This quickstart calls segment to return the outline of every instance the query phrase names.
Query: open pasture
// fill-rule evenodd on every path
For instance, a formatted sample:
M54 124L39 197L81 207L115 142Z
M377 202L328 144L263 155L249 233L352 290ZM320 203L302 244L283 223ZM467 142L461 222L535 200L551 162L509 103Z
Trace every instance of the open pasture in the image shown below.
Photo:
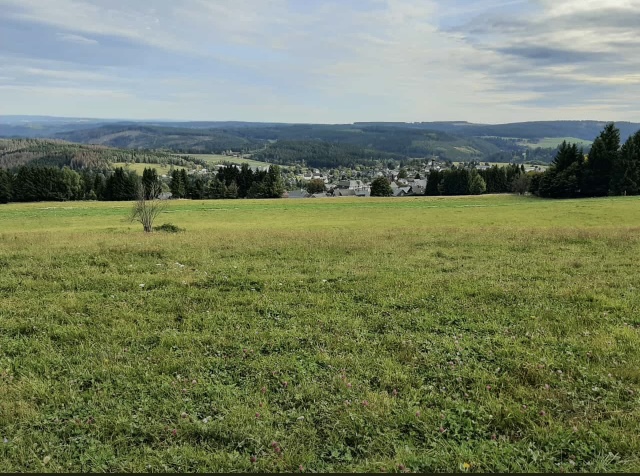
M155 224L172 223L186 229L185 233L143 235L141 226L125 222L129 203L42 203L0 205L0 470L7 471L552 471L640 471L640 200L636 197L554 201L506 196L386 199L173 201Z
M593 141L572 137L563 137L559 138L553 137L548 137L537 140L529 141L521 141L519 144L531 148L555 148L559 147L564 140L568 143L576 143L578 147L589 148Z
M226 163L241 165L241 164L246 163L250 166L255 167L266 167L270 165L265 162L258 161L247 158L243 158L224 155L216 154L185 154L191 157L197 158L206 162L211 165L216 165Z

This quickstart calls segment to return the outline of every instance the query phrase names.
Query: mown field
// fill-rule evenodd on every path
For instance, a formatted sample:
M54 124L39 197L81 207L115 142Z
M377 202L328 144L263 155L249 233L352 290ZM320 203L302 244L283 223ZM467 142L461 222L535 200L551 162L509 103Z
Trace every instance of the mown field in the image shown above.
M215 165L225 163L229 163L241 165L241 164L246 163L250 166L255 167L266 167L270 165L265 162L258 161L247 158L242 158L223 155L217 154L186 154L190 156L197 158L206 162L211 165Z
M172 202L157 224L170 222L186 229L185 233L143 235L141 227L125 222L128 203L45 203L0 205L0 471L470 471L640 471L640 200L636 197L555 201L513 197L437 198Z
M580 147L588 148L592 145L592 141L573 137L563 137L559 138L553 137L549 137L547 138L543 138L536 141L523 141L519 143L522 145L531 148L555 148L559 146L564 140L568 143L576 143Z

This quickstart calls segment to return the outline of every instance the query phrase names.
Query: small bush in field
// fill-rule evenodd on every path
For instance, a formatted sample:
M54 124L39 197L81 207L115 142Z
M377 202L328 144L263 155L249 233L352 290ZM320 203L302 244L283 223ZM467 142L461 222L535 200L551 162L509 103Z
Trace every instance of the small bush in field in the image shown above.
M169 233L176 233L183 232L186 230L173 224L169 223L158 226L154 229L157 231Z

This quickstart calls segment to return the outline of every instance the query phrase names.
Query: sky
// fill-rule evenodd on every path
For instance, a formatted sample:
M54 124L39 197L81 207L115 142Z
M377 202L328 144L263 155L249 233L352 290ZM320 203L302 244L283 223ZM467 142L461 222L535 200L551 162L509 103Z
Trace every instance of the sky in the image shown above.
M43 115L126 119L225 120L310 123L349 123L357 121L464 121L488 123L570 119L640 121L640 0L0 0L0 115Z

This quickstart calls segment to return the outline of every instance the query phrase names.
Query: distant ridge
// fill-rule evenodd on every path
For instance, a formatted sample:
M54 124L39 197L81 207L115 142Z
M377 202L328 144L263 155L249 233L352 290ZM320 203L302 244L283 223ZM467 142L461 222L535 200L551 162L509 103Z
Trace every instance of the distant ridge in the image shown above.
M0 116L0 138L45 138L128 149L158 150L162 152L219 154L230 150L247 154L261 154L274 163L280 163L283 157L289 157L291 162L310 161L322 163L326 155L336 153L326 144L333 144L340 149L339 155L359 158L365 163L373 157L387 157L398 160L435 157L453 161L517 162L525 160L547 163L553 159L557 145L564 140L581 143L587 153L592 140L602 131L607 121L584 120L564 121L537 121L500 124L479 124L462 121L406 122L356 122L352 124L296 124L232 121L147 121L87 119L44 116L15 116ZM640 123L616 122L623 141L640 129Z

